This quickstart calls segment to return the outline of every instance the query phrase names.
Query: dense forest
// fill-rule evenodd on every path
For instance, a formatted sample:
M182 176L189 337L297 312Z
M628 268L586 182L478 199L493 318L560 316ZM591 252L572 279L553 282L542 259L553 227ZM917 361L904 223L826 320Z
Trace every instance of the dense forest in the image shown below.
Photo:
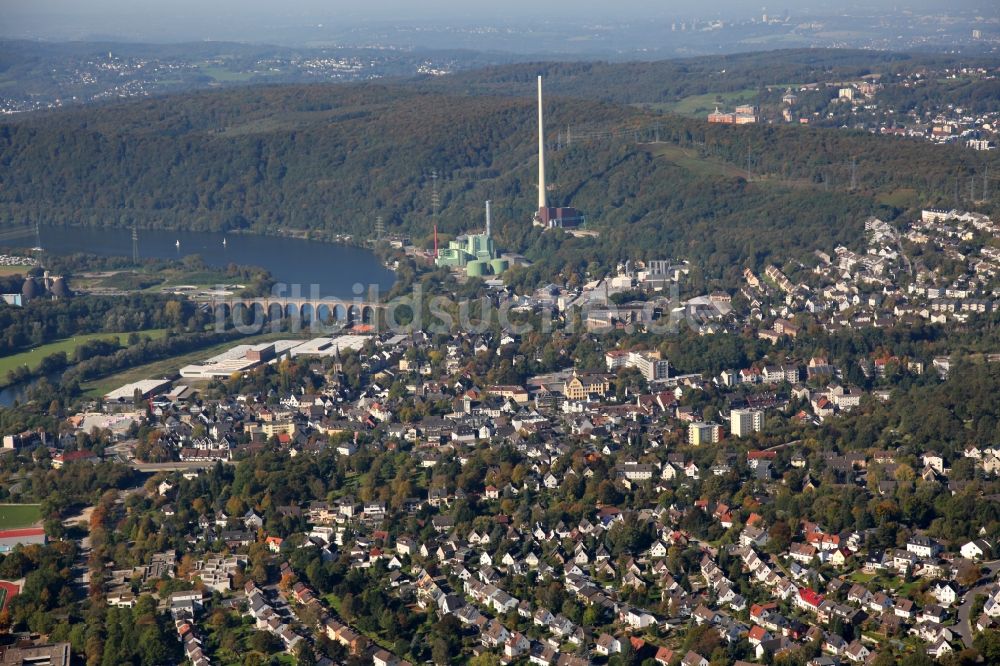
M514 279L535 283L560 275L582 279L588 266L602 268L626 258L673 256L691 259L711 278L734 277L744 263L758 268L762 262L858 241L864 218L872 214L892 220L922 205L955 205L955 182L1000 167L1000 158L953 146L937 146L846 131L784 126L715 127L694 119L656 115L618 104L552 96L547 103L551 201L579 208L601 239L574 239L539 232L528 224L535 203L534 111L528 74L546 70L557 94L590 90L615 72L632 87L645 85L632 69L667 82L675 63L517 66L454 77L448 90L426 83L251 87L189 94L19 117L0 126L0 225L41 223L246 230L276 234L291 229L370 237L376 216L383 217L388 231L410 234L418 244L428 244L432 225L432 172L439 174L440 232L451 235L482 224L482 201L493 199L497 245L505 250L521 252L539 264ZM800 74L793 67L823 67L827 73L857 74L863 70L860 55L845 53L842 66L830 55L795 66L787 56L788 78ZM504 82L503 96L469 95L498 77ZM570 143L563 140L565 127L588 128ZM999 200L994 193L975 207L991 213ZM764 56L747 56L745 65L750 72Z

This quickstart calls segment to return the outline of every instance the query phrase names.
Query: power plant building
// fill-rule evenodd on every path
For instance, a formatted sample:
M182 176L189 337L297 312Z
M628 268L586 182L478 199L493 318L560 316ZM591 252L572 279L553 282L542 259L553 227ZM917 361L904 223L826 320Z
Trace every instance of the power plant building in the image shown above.
M577 209L570 207L553 207L548 205L545 172L544 122L543 111L542 77L538 75L538 206L534 217L533 224L546 228L565 228L583 225L584 219Z
M510 267L507 259L500 258L497 254L491 237L490 202L486 201L486 228L484 233L461 235L449 242L448 247L440 249L435 261L436 265L457 269L464 268L468 277L483 277L502 274Z

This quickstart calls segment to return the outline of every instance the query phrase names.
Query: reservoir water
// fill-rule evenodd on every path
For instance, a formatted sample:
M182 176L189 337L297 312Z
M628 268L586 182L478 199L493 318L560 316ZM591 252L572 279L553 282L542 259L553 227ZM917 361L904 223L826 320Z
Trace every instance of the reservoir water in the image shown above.
M381 263L374 253L363 248L293 238L243 234L226 235L222 233L157 230L139 230L139 255L144 258L181 258L191 255L200 255L210 266L223 267L231 263L256 266L269 270L276 281L288 285L299 284L303 295L311 296L310 285L318 284L320 295L348 299L355 297L354 284L364 285L364 294L369 294L369 285L378 285L379 294L389 292L395 281L395 275ZM79 253L130 257L132 253L131 230L81 227L43 227L39 231L41 246L46 252L61 255ZM0 228L0 245L15 248L32 248L38 242L33 229L11 235L26 228ZM39 380L33 380L0 389L0 406L10 406L16 400L24 400L28 389ZM58 373L50 377L49 381L58 381Z
M209 266L223 267L231 263L258 266L269 271L277 282L301 285L302 294L307 296L311 284L318 284L320 295L349 299L355 296L354 285L361 282L367 295L370 285L378 285L379 294L387 292L395 282L394 274L386 268L372 252L363 248L295 238L243 234L158 230L139 230L139 255L143 258L182 258L189 255L200 255ZM132 231L126 228L56 227L41 226L40 235L41 248L53 254L66 255L79 252L107 256L132 257ZM31 231L12 239L5 233L0 245L28 248L36 245L35 234ZM9 227L0 232L12 231Z

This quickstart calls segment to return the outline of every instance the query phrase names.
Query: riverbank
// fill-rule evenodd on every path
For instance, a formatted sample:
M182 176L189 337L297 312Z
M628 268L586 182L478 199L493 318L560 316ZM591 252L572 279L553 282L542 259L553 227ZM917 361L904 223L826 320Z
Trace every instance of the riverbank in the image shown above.
M59 274L122 271L117 275L104 276L97 280L82 279L82 287L107 293L144 290L163 281L163 275L127 274L122 272L142 269L144 263L168 262L179 269L171 284L212 284L220 273L227 273L224 283L239 283L254 288L252 270L236 276L230 269L234 267L252 267L266 273L287 291L297 289L306 296L315 288L321 296L352 298L357 284L362 284L366 293L371 285L377 286L379 293L388 293L398 280L395 272L386 267L384 258L352 237L294 231L270 235L243 230L233 233L152 229L139 229L134 242L131 229L117 227L63 226L40 226L39 236L46 267ZM18 243L35 245L35 238L23 238ZM105 257L106 262L88 261L88 257ZM192 271L201 275L182 275Z
M363 239L351 234L336 233L317 229L254 229L240 228L217 230L188 229L176 226L153 227L140 227L136 229L140 236L147 232L208 233L216 233L231 237L250 236L293 239L314 242L321 242L330 244L372 250L373 242L369 239ZM42 228L89 229L119 231L131 234L133 227L129 225L111 224L93 225L62 223L64 224L47 224ZM20 229L18 225L8 225L0 229Z
M12 384L8 379L8 374L15 369L26 366L31 373L37 372L42 362L46 357L62 352L66 353L70 366L73 362L73 356L79 347L94 340L115 340L119 346L124 346L131 332L113 333L102 333L84 334L41 345L32 349L0 358L0 388L4 388ZM151 329L143 331L135 331L139 336L147 336L153 339L161 339L166 333L166 329Z

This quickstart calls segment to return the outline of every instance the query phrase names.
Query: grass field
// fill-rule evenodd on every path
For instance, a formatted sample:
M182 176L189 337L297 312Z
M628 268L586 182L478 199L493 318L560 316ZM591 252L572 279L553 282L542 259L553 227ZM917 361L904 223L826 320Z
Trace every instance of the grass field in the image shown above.
M36 369L44 357L61 351L66 353L71 359L77 347L91 340L104 339L117 339L120 344L124 344L130 333L97 333L78 336L42 345L31 350L14 354L0 358L0 386L4 382L8 372L15 368L26 365L32 370ZM155 339L163 337L166 329L152 329L145 331L139 331L140 335L146 335Z
M36 504L0 504L0 529L14 529L28 527L35 524L41 520L40 505Z
M921 200L919 194L915 189L909 188L903 188L886 193L880 194L876 199L878 203L901 208L914 208L919 206Z
M295 338L296 336L288 332L282 333L251 336L223 343L167 359L132 368L116 374L84 384L82 388L85 395L92 397L101 396L126 384L153 377L168 377L174 374L182 367L205 359L239 344L256 344L270 340Z
M0 276L9 276L17 274L24 274L34 266L29 265L4 265L0 267Z
M714 176L735 177L746 176L746 171L721 160L701 156L694 150L671 144L655 144L650 148L653 154L697 175L704 176Z
M689 96L674 102L652 104L648 105L644 104L638 105L661 111L665 111L686 116L704 116L715 110L717 105L721 111L732 111L731 107L746 103L755 103L758 98L758 91L754 89L745 89L740 91L730 92L716 92Z
M695 149L662 143L660 144L648 144L648 149L653 155L666 160L698 176L705 177L746 178L748 174L743 167L717 158L700 155ZM760 187L767 187L771 186L801 189L817 189L819 185L806 179L785 178L771 174L752 173L749 181Z

